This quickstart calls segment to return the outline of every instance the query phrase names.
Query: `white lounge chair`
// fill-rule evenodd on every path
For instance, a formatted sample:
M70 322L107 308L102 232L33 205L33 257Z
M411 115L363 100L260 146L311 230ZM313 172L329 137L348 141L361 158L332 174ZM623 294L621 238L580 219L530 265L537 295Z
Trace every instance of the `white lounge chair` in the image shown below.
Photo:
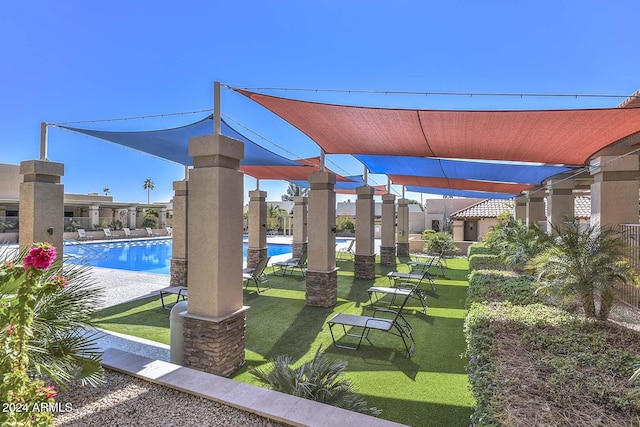
M154 236L155 235L150 227L146 227L147 236L150 237Z
M124 236L128 238L129 238L133 237L131 233L131 231L130 229L125 227L124 229L123 227Z
M78 236L77 240L80 241L86 241L88 237L87 236L85 229L78 229L77 232L78 232Z
M172 235L172 227L166 227L167 235L170 236Z
M340 247L337 250L337 254L338 258L341 258L341 254L347 254L353 260L355 256L355 254L354 245L356 240L354 239L350 241L348 245Z
M113 236L110 229L108 228L103 228L104 237L107 239L112 239L113 237Z

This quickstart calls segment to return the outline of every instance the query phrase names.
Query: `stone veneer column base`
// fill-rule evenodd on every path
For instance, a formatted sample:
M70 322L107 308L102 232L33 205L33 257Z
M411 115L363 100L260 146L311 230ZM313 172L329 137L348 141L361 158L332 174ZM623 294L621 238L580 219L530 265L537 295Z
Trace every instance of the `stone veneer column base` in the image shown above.
M381 265L388 266L396 266L396 246L388 247L384 247L380 246L380 256L381 262L380 260Z
M333 307L337 302L337 269L330 271L315 271L307 270L306 277L306 305L318 307Z
M409 247L409 243L408 242L404 243L405 242L401 243L397 243L397 256L400 257L407 257L407 259L410 255Z
M183 259L171 258L170 273L170 286L187 286L187 273L188 259Z
M371 255L363 255L355 254L354 271L354 278L357 280L371 280L375 279L376 268L375 259L375 254Z
M247 268L255 268L259 262L262 258L267 256L267 247L263 248L247 248Z
M184 318L184 366L220 376L229 377L245 364L245 340L246 314L247 306L242 309L225 318L220 320L187 313Z
M306 242L293 242L293 251L292 256L298 258L302 257L302 254L306 252L308 243Z

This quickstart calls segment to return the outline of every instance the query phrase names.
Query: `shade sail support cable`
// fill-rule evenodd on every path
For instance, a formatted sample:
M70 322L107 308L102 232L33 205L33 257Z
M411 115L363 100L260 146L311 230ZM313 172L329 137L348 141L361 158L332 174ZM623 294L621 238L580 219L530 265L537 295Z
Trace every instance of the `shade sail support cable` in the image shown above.
M166 113L153 115L137 116L127 117L121 118L99 119L92 120L74 121L52 123L48 123L48 125L55 126L64 126L73 124L96 123L105 122L124 121L146 119L166 117L177 116L192 114L209 113L213 112L213 109L204 109L202 110L192 111L186 112Z
M508 93L476 92L460 92L438 91L403 91L381 90L336 89L293 88L277 87L236 87L225 85L226 89L237 90L262 91L272 90L270 91L289 91L327 93L350 93L407 95L418 95L427 96L431 95L472 97L476 96L497 97L554 97L577 98L640 98L638 94L631 95L601 94L561 94L539 93Z

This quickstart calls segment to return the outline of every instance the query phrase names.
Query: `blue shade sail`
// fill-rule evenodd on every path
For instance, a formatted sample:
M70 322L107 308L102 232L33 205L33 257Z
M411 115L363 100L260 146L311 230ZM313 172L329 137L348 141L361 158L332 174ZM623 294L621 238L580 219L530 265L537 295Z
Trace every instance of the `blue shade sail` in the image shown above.
M408 186L407 185L406 190L412 192L432 194L447 196L471 198L500 199L510 199L516 196L502 193L494 193L474 191L430 187Z
M188 166L193 166L193 160L188 153L189 138L198 136L209 135L213 133L213 114L198 121L184 126L170 129L145 131L108 131L83 129L59 125L57 127L91 136L121 145L164 159ZM221 133L230 138L236 139L244 143L244 157L239 164L244 165L298 166L301 164L267 150L244 136L222 120L221 125Z
M369 155L355 155L354 157L363 163L372 173L392 175L426 176L431 177L513 183L539 185L546 179L552 176L575 169L571 167L561 166L481 161L458 160L418 157Z

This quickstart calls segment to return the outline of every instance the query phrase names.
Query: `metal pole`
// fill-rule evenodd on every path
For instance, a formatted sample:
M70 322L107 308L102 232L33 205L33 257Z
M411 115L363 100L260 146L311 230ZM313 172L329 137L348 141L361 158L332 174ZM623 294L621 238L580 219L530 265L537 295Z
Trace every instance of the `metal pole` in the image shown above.
M258 179L256 179L256 190L259 190L260 188L260 180Z
M321 172L325 172L325 151L321 149L320 156L320 170Z
M387 189L387 193L391 194L391 181L389 177L388 176Z
M41 128L40 151L40 160L48 160L48 124L45 122L41 122Z
M364 168L364 185L368 185L368 170L366 166Z
M188 165L184 165L184 180L188 180L189 176L189 167Z
M405 187L403 184L402 189L402 198L405 199Z
M215 81L214 84L214 133L220 136L221 132L221 116L220 103L221 105L220 96L220 82Z

